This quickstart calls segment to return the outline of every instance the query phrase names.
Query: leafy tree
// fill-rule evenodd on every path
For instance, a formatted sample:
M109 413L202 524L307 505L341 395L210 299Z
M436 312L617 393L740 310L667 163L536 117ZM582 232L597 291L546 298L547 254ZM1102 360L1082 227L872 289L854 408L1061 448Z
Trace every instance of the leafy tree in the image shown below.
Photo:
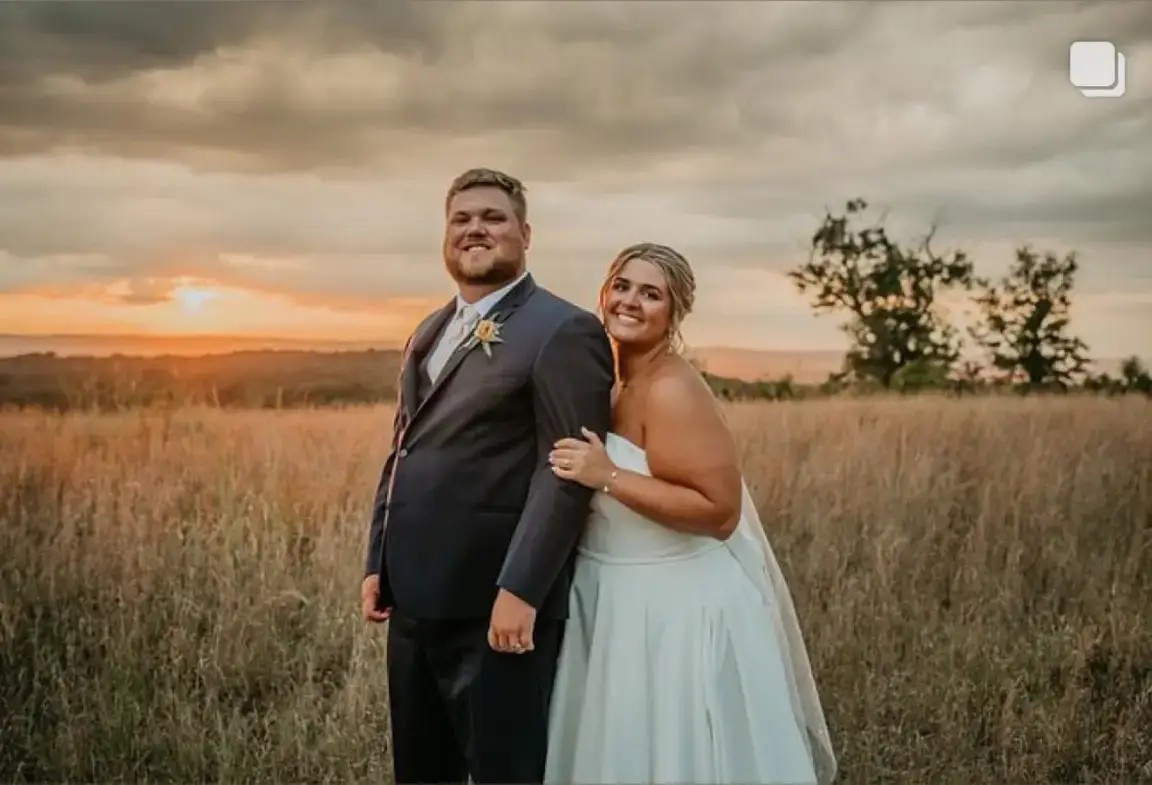
M983 292L974 299L979 309L979 320L970 330L972 337L991 354L992 365L1003 372L1008 382L1023 381L1030 389L1051 386L1067 387L1086 368L1088 347L1082 340L1069 334L1071 295L1078 263L1075 253L1060 258L1051 251L1041 256L1026 246L1017 250L1015 262L997 286L981 281Z
M863 380L873 380L890 389L902 368L913 367L919 370L907 372L918 384L939 374L921 372L925 367L948 369L960 355L959 331L949 325L937 306L938 297L950 287L970 288L973 281L973 266L961 250L942 257L930 248L934 227L918 248L903 248L890 239L881 223L855 229L852 223L868 205L862 198L847 202L845 215L835 216L828 213L813 236L809 261L788 273L799 292L812 294L812 306L817 312L844 311L850 318L840 327L851 337L852 345L845 359L845 372Z
M1086 375L1084 382L1084 388L1089 391L1096 392L1101 392L1110 395L1115 395L1123 393L1123 381L1114 379L1107 373L1096 375L1090 373Z
M1152 377L1137 356L1133 355L1124 360L1121 366L1120 371L1123 381L1123 387L1125 391L1141 392L1146 395L1152 395Z

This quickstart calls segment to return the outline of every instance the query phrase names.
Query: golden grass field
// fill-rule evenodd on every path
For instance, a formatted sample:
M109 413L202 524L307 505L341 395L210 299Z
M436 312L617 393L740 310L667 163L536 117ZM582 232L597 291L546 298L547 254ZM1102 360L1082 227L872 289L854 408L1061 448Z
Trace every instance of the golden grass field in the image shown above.
M344 410L274 411L179 410L171 414L66 415L0 412L0 694L0 781L332 782L389 780L383 628L366 628L357 615L366 518L392 420L386 407ZM1152 782L1152 404L1146 399L1006 399L837 400L728 406L754 495L795 597L847 783Z

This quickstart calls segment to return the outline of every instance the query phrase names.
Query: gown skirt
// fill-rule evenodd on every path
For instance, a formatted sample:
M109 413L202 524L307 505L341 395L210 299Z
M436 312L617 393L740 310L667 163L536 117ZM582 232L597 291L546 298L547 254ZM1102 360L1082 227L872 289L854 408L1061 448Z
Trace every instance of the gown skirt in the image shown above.
M789 641L782 640L771 599L729 544L713 538L676 532L642 517L606 494L597 493L576 561L570 605L551 706L546 783L758 783L815 785L825 779L817 776L810 737L796 690ZM611 433L606 444L616 464L637 471L647 471L642 449Z

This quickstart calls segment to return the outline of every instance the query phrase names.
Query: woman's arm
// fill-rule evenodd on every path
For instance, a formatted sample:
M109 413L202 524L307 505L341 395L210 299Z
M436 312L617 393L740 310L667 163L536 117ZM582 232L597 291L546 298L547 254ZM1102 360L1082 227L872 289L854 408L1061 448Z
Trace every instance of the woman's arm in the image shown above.
M608 492L631 509L671 529L725 540L735 529L740 516L741 480L735 444L707 387L693 374L673 373L654 380L646 398L645 450L652 477L612 466L600 441L593 436L590 443L562 439L553 454L556 474ZM563 468L566 461L572 464L572 469Z

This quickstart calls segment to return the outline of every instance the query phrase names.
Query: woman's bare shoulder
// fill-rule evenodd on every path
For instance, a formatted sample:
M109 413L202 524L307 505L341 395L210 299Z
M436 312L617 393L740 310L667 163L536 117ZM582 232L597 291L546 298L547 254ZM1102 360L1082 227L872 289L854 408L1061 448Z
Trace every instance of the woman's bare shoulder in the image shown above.
M654 476L695 488L710 498L729 498L736 486L733 479L739 476L736 449L732 435L723 419L719 405L699 371L681 357L668 362L652 377L645 414L647 446L650 466Z
M653 375L648 392L648 403L655 408L682 411L685 407L692 409L704 406L710 409L715 408L716 402L711 390L702 375L692 364L682 357L674 356L665 361Z

